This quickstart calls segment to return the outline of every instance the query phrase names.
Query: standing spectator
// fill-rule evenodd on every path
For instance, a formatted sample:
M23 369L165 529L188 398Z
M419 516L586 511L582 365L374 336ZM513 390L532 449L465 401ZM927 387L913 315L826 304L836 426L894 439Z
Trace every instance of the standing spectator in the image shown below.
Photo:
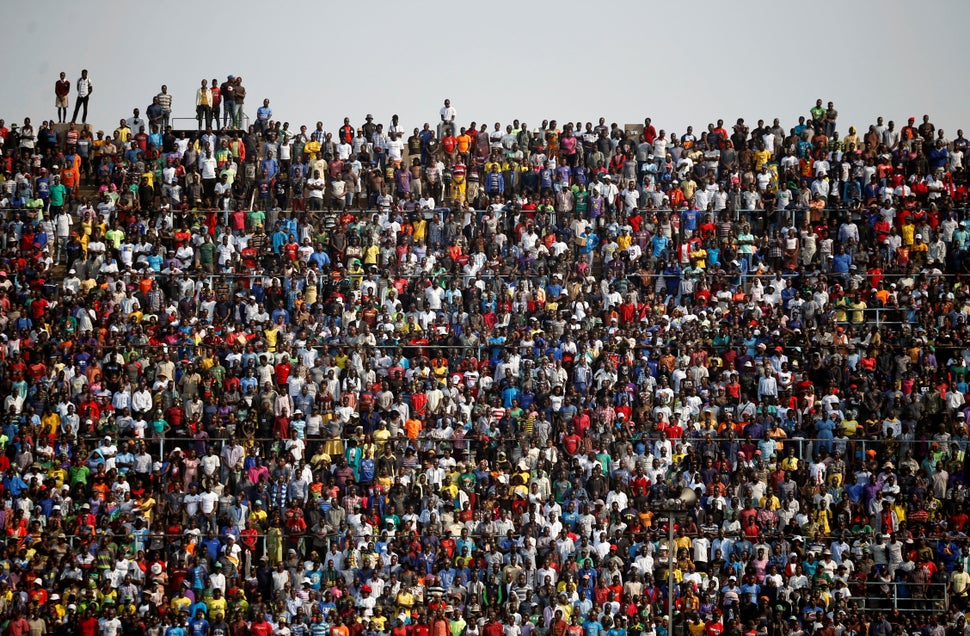
M437 135L439 139L443 137L444 131L446 128L454 131L454 127L456 118L456 110L451 105L450 99L445 99L444 104L439 113L440 117L440 122L438 126Z
M55 99L58 119L58 123L66 123L67 110L69 105L69 99L70 83L66 78L66 72L61 72L58 79L55 84Z
M233 83L233 127L239 129L242 125L242 120L244 115L243 111L246 94L246 90L242 83L242 77L236 77Z
M262 105L257 109L255 126L260 133L265 133L270 123L273 113L272 109L270 107L270 99L264 99Z
M81 77L77 81L77 93L74 111L71 122L76 123L77 118L79 111L83 104L82 123L86 123L86 119L88 114L88 108L89 98L93 91L93 85L88 76L88 72L85 68L81 73Z
M160 93L156 97L160 106L161 106L163 115L161 129L167 129L171 122L172 104L172 96L168 92L167 85L162 85Z
M197 90L196 101L196 117L198 124L198 129L203 131L203 120L205 120L206 129L211 128L213 115L213 93L208 84L208 80L202 79L200 88Z
M220 110L222 102L222 98L221 89L216 78L212 78L210 89L212 95L211 102L211 115L218 129L220 122Z
M227 80L220 85L220 92L223 108L223 127L234 127L235 99L235 76L231 74L227 76Z

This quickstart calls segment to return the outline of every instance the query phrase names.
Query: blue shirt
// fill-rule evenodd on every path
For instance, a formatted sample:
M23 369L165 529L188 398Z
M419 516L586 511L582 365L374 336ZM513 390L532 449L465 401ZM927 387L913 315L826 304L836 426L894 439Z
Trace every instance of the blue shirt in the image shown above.
M329 255L324 251L315 251L310 257L310 263L316 263L321 269L332 264Z
M195 619L189 623L189 634L192 636L205 636L209 627L209 622L203 618L201 619Z
M599 621L595 620L589 620L583 624L584 636L599 636L603 631L603 625Z
M837 254L833 256L832 270L836 273L847 273L852 263L852 259L851 255L847 253Z
M682 217L682 225L683 229L693 231L697 229L697 210L689 209L683 212Z

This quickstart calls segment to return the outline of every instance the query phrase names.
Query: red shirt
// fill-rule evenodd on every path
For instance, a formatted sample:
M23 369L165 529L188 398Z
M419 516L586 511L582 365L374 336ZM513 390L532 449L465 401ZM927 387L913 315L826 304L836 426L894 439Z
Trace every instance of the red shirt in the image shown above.
M96 636L98 629L98 619L92 616L92 617L83 618L78 621L79 636Z
M264 620L257 622L253 622L250 627L250 632L251 636L270 636L272 633L272 626Z
M570 455L575 455L579 448L581 442L581 438L575 434L568 436L563 440L563 445L565 451Z

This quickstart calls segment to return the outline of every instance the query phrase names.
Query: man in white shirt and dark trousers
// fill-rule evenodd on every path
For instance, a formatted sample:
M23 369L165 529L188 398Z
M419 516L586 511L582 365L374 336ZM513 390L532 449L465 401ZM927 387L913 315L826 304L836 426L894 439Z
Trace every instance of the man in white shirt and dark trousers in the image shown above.
M88 72L85 68L81 73L81 77L77 81L77 94L74 112L72 118L71 123L76 123L77 118L79 111L83 105L82 123L86 123L88 111L88 103L90 94L93 92L93 86L88 76Z

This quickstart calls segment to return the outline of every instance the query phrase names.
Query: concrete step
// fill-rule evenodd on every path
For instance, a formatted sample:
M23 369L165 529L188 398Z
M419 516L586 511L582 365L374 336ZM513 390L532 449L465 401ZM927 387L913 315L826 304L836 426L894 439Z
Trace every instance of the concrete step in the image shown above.
M70 124L67 123L63 124L54 124L54 130L57 134L59 139L63 139L63 136L69 129ZM76 129L80 132L87 130L94 134L94 127L90 124L75 123Z

